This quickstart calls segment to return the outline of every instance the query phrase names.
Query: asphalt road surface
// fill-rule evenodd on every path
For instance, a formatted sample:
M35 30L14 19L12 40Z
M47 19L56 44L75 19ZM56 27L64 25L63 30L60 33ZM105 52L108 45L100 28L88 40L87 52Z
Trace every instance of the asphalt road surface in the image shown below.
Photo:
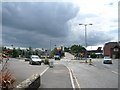
M54 64L60 65L62 64L69 68L73 73L74 77L76 78L75 82L77 85L77 87L84 88L118 88L118 74L119 76L118 69L118 64L118 60L113 60L113 64L107 65L109 64L103 64L103 59L94 59L93 61L93 65L89 65L88 63L80 63L85 61L76 60L72 60L74 59L74 56L68 53L65 53L66 57L65 57L59 61L54 61ZM8 68L13 74L16 78L17 82L15 83L18 84L24 80L28 78L32 75L36 73L42 74L41 73L49 66L45 65L29 65L29 63L24 61L25 60L14 59L10 59L8 64ZM66 82L65 80L66 86L67 87L71 87L70 84L70 78L68 77L68 73L64 74L64 78L63 79L62 73L65 70L67 70L64 66L60 68L61 74L56 77L54 75L55 72L51 71L55 69L58 71L55 73L58 73L59 70L57 70L58 68L49 69L44 73L42 78L42 82L46 82L48 81L51 85L53 87L61 87L62 84L60 83L58 86L53 83L53 82L57 82L55 80L60 81L67 78ZM52 81L50 82L50 77L52 77L51 80L55 77L56 79ZM50 87L50 85L46 86L44 87ZM1 63L0 65L1 67ZM49 73L51 74L48 74Z
M71 82L69 70L67 69L68 68L63 65L59 64L55 64L53 68L50 68L42 75L41 80L41 87L39 88L71 88L71 90L72 90L72 83Z
M57 63L61 63L65 65L71 69L76 77L79 84L80 88L118 88L118 60L113 60L113 64L107 65L108 64L103 64L103 59L94 59L93 61L93 65L91 65L84 63L79 63L82 61L78 60L71 60L71 55L67 53L67 57L63 59L59 62Z
M16 85L17 85L21 82L25 80L34 74L38 73L39 74L40 74L49 66L45 65L30 65L29 62L25 62L24 59L12 59L12 58L8 61L7 68L13 75L16 79ZM1 63L0 66L2 66Z

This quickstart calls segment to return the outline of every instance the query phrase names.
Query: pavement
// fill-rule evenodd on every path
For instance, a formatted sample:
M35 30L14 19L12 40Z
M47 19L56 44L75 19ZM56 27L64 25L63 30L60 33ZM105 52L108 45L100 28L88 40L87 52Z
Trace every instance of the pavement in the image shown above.
M61 64L55 64L53 68L49 68L41 77L41 84L40 88L42 89L43 88L71 88L71 90L72 90L72 85L70 77L70 75L69 71L67 67Z

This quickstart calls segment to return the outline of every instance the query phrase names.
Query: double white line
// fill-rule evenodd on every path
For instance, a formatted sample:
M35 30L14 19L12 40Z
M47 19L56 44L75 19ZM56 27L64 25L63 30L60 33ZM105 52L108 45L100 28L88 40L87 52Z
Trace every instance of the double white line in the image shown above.
M67 66L66 66L68 69L70 74L70 78L73 90L75 90L77 88L78 89L79 87L79 90L82 90L80 88L80 84L79 84L77 79L75 75L73 74L73 70L68 68ZM41 76L50 68L48 67L39 75ZM75 83L76 81L77 86L76 88L74 81Z
M78 89L79 87L79 90L82 90L80 88L80 84L79 84L77 79L75 75L73 74L73 70L68 68L67 66L66 66L68 69L69 70L71 82L73 90L75 90L77 88ZM74 81L75 83L76 81L77 86L76 88Z

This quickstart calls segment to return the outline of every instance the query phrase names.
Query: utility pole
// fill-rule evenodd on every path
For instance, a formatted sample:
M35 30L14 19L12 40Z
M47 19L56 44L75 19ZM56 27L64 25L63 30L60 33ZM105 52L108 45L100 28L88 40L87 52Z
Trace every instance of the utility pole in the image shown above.
M85 61L87 64L87 25L94 25L92 24L78 24L80 25L84 25L85 27L85 49L86 47L85 56L86 61Z

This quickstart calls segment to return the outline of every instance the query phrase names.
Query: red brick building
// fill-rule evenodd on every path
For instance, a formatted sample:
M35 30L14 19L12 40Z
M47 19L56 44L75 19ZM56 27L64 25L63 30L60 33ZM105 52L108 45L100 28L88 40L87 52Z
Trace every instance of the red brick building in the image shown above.
M120 58L120 47L118 42L109 42L105 44L103 49L104 55L105 56L110 56L112 58Z

